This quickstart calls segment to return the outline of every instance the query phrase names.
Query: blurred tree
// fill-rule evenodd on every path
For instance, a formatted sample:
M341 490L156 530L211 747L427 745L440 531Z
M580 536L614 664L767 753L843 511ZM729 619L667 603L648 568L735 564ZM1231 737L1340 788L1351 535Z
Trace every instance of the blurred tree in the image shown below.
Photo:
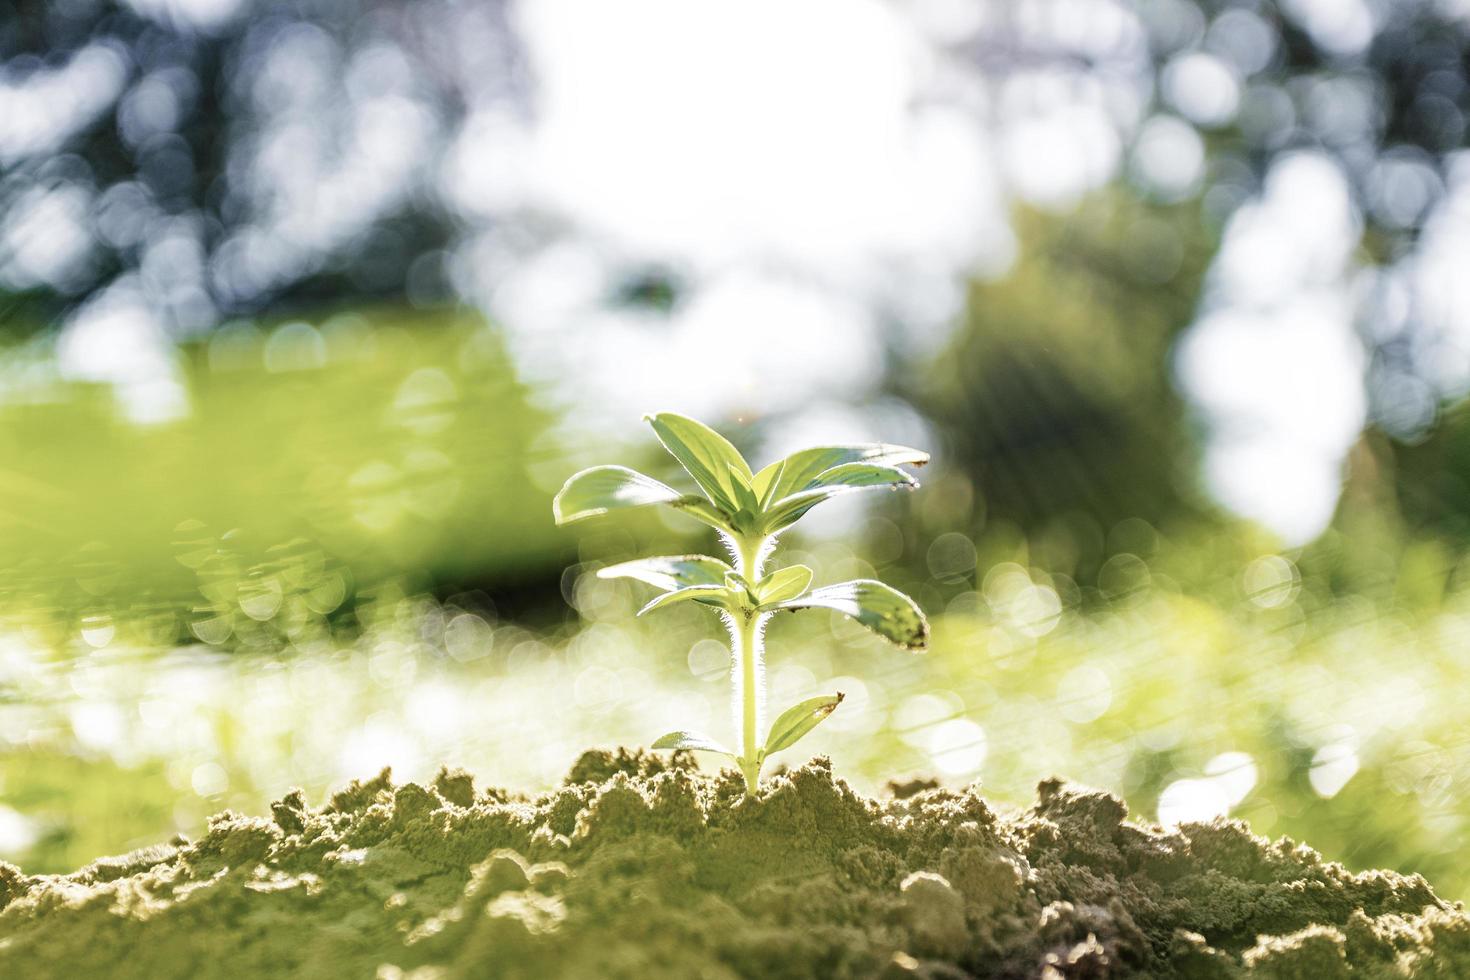
M66 3L20 2L0 17L0 55L12 124L0 128L0 294L7 330L52 323L67 309L116 284L136 284L173 335L184 336L236 316L314 306L346 295L433 304L452 298L443 256L456 223L435 189L435 172L419 165L445 139L446 125L464 113L462 48L478 27L488 40L474 53L477 92L512 99L515 53L501 3L484 4L451 24L449 3L378 0L369 3L261 1L249 4L249 17L235 6L76 0Z
M920 379L906 394L937 422L949 451L979 489L987 519L1002 519L1033 529L1066 514L1082 514L1105 529L1124 518L1139 517L1156 524L1208 509L1194 488L1192 438L1183 404L1169 381L1168 352L1175 335L1190 322L1201 276L1213 244L1192 206L1154 206L1124 193L1099 195L1064 217L1029 212L1020 219L1022 245L1015 272L1001 281L973 284L966 317L951 346L915 377Z
M1444 432L1425 440L1444 405L1458 405L1470 383L1462 329L1470 311L1443 288L1462 259L1464 197L1470 185L1462 150L1470 111L1470 17L1433 0L1332 6L1229 0L1156 0L1133 7L1147 39L1147 98L1125 154L1128 181L1115 184L1110 205L1092 199L1073 215L1022 219L1022 254L1008 280L974 287L967 322L914 399L936 412L984 492L989 514L1032 527L1051 514L1076 511L1105 522L1131 513L1155 522L1200 507L1186 469L1195 459L1185 403L1170 390L1166 365L1173 339L1194 318L1210 255L1237 209L1260 193L1269 172L1286 157L1304 151L1328 157L1344 175L1363 237L1355 243L1361 293L1353 302L1366 355L1370 422L1399 441L1373 442L1368 452L1380 464L1355 470L1355 506L1404 504L1407 521L1447 521L1446 529L1463 536L1464 470L1455 409ZM1041 32L1018 8L967 40L961 49L1002 95L1029 78L1039 87L1052 81L1128 70L1127 32L1089 39ZM1109 206L1125 216L1131 208L1164 207L1184 258L1159 289L1146 281L1158 241L1118 226L1134 218L1099 220ZM1188 177L1189 139L1150 142L1154 123L1177 127L1180 120L1194 128L1204 160L1198 177ZM1398 489L1384 494L1360 486L1370 475Z
M1383 502L1395 508L1406 530L1412 533L1423 533L1430 530L1463 546L1470 543L1470 406L1462 403L1448 410L1437 427L1422 440L1393 444L1381 439L1370 443L1374 450L1371 463L1365 460L1361 468L1376 470L1392 490L1392 499Z

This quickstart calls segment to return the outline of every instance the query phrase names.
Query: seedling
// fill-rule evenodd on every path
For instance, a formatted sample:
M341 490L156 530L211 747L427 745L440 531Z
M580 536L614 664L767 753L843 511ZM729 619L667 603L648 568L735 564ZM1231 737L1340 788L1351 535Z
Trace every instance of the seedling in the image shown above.
M689 600L718 610L731 635L736 729L743 735L739 754L698 732L683 730L666 734L652 744L656 749L688 749L725 755L742 770L748 792L754 793L766 758L795 744L837 708L843 693L813 697L783 711L759 743L765 707L763 651L765 623L774 612L819 608L839 611L898 646L918 652L927 646L928 624L917 604L903 593L875 580L858 580L812 589L813 570L801 564L763 571L778 536L818 504L838 494L868 488L914 488L919 484L898 465L924 465L927 453L889 444L824 446L799 451L754 473L742 456L724 437L698 421L668 412L645 417L664 446L684 468L702 493L686 494L625 466L596 466L571 476L552 503L558 525L598 516L614 510L656 505L669 506L717 530L734 564L706 555L663 556L630 561L599 570L599 578L632 578L662 590L638 614Z

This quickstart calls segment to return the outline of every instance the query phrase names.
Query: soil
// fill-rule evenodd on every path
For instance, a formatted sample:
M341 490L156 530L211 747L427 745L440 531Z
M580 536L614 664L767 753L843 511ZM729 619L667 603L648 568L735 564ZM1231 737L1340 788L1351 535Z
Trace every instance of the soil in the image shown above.
M701 776L688 760L619 751L586 753L561 789L534 798L475 788L468 773L444 770L430 785L393 784L387 771L310 808L297 791L272 805L270 819L220 813L203 836L99 861L67 876L29 876L0 863L0 977L378 977L384 980L474 977L816 977L1155 978L1325 980L1340 977L1470 978L1470 915L1438 898L1422 878L1383 871L1352 873L1291 840L1267 841L1231 820L1166 830L1128 822L1120 799L1055 781L1041 783L1034 807L1002 814L969 789L948 791L917 780L876 801L856 794L820 759L769 780L758 799L745 799L738 775Z

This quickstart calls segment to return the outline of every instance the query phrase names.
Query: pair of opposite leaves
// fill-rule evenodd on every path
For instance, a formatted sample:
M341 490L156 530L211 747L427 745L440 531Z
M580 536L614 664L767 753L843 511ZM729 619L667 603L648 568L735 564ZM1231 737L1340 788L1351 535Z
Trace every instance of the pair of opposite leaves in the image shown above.
M684 494L653 478L623 466L596 466L573 475L553 501L553 512L559 524L601 515L613 510L654 505L667 505L707 524L733 540L767 540L791 526L815 505L840 493L869 488L914 488L918 483L897 465L924 465L929 455L918 450L889 444L826 446L800 450L754 473L737 449L715 431L695 420L670 412L647 417L659 439L690 475L703 494ZM921 651L927 644L928 624L913 600L879 581L858 580L808 591L812 570L799 565L776 570L757 582L749 582L726 562L701 554L640 559L601 570L601 577L630 577L664 590L640 612L691 599L732 611L768 612L818 607L842 612L895 644Z

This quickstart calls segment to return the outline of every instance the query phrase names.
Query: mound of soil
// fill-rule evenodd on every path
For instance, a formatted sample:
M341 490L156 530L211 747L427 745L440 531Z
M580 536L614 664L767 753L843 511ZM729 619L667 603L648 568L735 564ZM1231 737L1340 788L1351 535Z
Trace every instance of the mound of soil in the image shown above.
M392 784L387 770L311 809L296 792L273 804L270 820L220 813L204 837L97 862L69 876L30 876L0 864L0 977L200 977L260 976L413 978L488 977L784 977L1205 978L1470 977L1470 916L1437 898L1422 878L1387 872L1352 873L1287 840L1268 842L1229 820L1166 831L1125 822L1125 805L1113 796L1047 781L1028 811L1002 816L976 794L911 784L883 801L857 796L821 759L770 781L758 799L744 799L739 776L702 777L687 760L621 752L585 754L562 789L532 799L476 789L466 773L443 771L430 786Z

